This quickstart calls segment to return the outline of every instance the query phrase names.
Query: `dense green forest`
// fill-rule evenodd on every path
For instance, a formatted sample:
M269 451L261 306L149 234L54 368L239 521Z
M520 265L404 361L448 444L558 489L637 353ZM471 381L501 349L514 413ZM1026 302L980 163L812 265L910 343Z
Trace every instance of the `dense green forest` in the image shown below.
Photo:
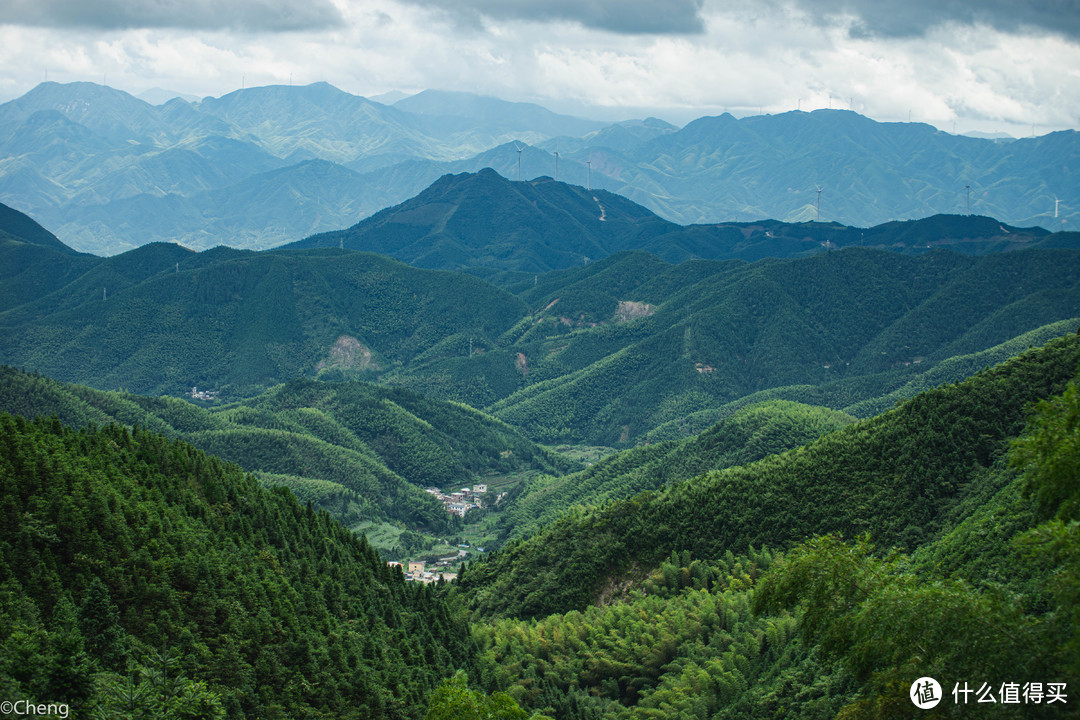
M1080 388L1067 382L1080 366L1080 336L1071 335L963 382L923 393L878 418L857 423L801 407L757 407L685 444L688 457L667 456L676 480L710 456L709 442L750 429L750 443L789 443L787 432L752 434L801 419L815 429L825 421L842 426L811 445L570 515L484 563L473 563L447 599L430 587L410 586L365 543L285 490L263 490L252 477L185 444L138 427L65 428L58 419L0 418L3 541L0 679L11 697L64 697L80 716L139 717L163 712L174 717L456 717L479 708L495 717L519 718L536 711L555 718L908 717L910 679L926 674L954 683L1009 685L1043 681L1047 690L1076 681L1078 579L1076 470ZM985 709L991 717L1067 717L1055 704L1000 704ZM472 623L453 605L461 600L476 605ZM965 717L965 706L945 705L944 716Z
M419 270L387 258L364 253L329 250L300 253L252 253L221 248L198 254L175 245L155 244L103 260L54 293L9 308L0 314L0 325L4 330L2 356L9 364L28 365L56 379L136 392L179 395L195 385L236 399L298 376L326 373L329 378L371 377L442 345L442 352L468 356L470 336L481 351L525 314L525 307L510 294L465 274ZM76 260L55 255L57 273Z
M279 718L420 718L431 689L455 668L468 666L473 650L466 623L427 587L406 584L399 569L388 567L364 541L282 489L263 490L251 476L185 444L139 428L131 431L116 425L69 430L54 418L32 421L0 414L0 594L0 683L6 699L53 699L69 703L76 717Z
M709 471L746 464L808 443L853 421L852 417L836 411L784 401L772 401L743 408L698 435L680 442L671 441L629 449L608 457L583 471L559 477L545 474L530 478L501 504L498 525L503 537L516 538L528 537L555 521L575 505L600 505L704 474Z
M1027 405L1061 391L1080 366L1080 335L1071 334L960 383L925 392L882 415L846 427L802 448L599 507L578 508L525 541L509 545L483 562L471 564L458 581L471 606L481 616L503 615L526 618L582 609L610 593L628 573L645 572L674 551L687 551L706 560L764 544L780 547L819 533L840 532L849 537L870 531L876 543L913 550L936 538L974 509L972 498L1000 491L1001 476L991 471L1023 426Z
M361 520L392 520L432 532L449 532L455 520L422 488L429 485L446 486L494 473L534 469L559 475L574 468L574 464L536 445L507 425L466 406L431 400L402 389L384 388L361 382L327 383L298 379L243 402L204 408L187 401L166 397L154 398L119 392L103 392L0 366L0 410L29 417L54 415L68 426L80 427L90 423L135 425L188 441L204 451L234 462L260 476L265 483L286 485L303 501L310 501L349 525Z
M1073 318L1042 326L982 351L957 355L943 360L920 372L889 372L828 382L818 385L799 385L780 387L753 393L721 406L696 412L660 425L645 435L642 442L657 442L684 437L699 432L745 407L759 403L783 400L839 409L858 418L868 418L891 409L898 402L938 386L963 380L981 370L1002 363L1030 348L1040 346L1080 327L1080 318ZM859 400L874 388L886 390L882 395Z
M1080 375L1080 337L1073 335L961 383L922 394L880 418L848 426L802 449L747 466L692 479L671 489L576 513L519 546L471 567L457 591L491 619L474 624L483 689L505 692L522 705L562 718L902 718L922 716L908 697L913 680L926 675L940 680L944 697L935 717L971 717L976 705L980 716L1008 718L1075 718L1068 689L1080 681L1080 536ZM554 598L564 608L552 614L536 605L566 584L595 591ZM749 485L757 492L736 503L738 488ZM493 602L499 593L512 595L510 602Z

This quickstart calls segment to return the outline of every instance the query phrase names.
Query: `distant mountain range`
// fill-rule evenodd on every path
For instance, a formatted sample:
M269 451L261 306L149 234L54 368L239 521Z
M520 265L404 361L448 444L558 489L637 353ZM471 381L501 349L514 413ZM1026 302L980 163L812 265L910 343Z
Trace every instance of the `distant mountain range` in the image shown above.
M554 152L559 152L558 180L621 194L674 223L743 222L768 218L801 223L820 219L865 227L895 220L965 212L999 217L1011 225L1070 229L1080 218L1079 135L1071 131L1008 142L949 135L922 124L882 124L843 110L734 119L729 115L701 118L680 129L653 118L606 124L557 114L539 106L465 94L428 91L385 105L346 93L326 84L251 88L192 103L178 97L157 106L102 85L46 83L0 107L0 201L41 220L75 249L109 255L154 241L176 241L198 250L220 245L264 249L346 226L414 196L444 175L492 169L509 179L556 176Z

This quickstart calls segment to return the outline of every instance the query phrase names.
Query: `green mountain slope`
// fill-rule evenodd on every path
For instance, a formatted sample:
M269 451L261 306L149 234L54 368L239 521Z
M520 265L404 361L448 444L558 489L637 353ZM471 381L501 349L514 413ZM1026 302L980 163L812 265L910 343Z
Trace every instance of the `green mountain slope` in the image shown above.
M432 401L403 390L385 389L362 383L320 383L298 379L247 401L208 409L174 398L153 398L117 392L102 392L0 367L0 410L27 417L54 416L70 426L111 423L141 427L189 442L200 449L236 463L257 474L267 484L286 484L299 496L350 524L362 520L388 520L443 533L453 524L441 504L420 489L428 485L449 486L489 474L538 468L559 475L573 466L536 446L511 428L470 408Z
M186 445L146 431L117 428L70 430L54 419L30 422L3 414L0 418L0 465L4 466L0 553L0 682L15 697L44 698L68 704L73 717L119 717L124 708L138 716L255 718L273 716L325 718L421 717L428 693L442 677L469 663L472 652L465 625L454 621L447 606L422 586L406 585L399 569L387 567L366 543L326 516L303 507L287 490L263 491L250 476Z
M348 376L384 370L454 338L463 339L467 355L469 336L475 336L480 347L512 326L524 312L523 304L508 294L470 276L420 271L382 257L358 253L327 251L288 254L212 253L205 257L172 245L153 245L107 259L57 293L0 314L3 337L0 357L9 364L29 366L58 379L141 392L180 394L195 385L227 394L250 393L299 375L325 370Z
M621 256L557 275L521 294L536 309L529 323L519 325L503 362L528 369L525 387L489 406L489 411L546 443L582 440L600 444L626 443L662 424L772 388L842 384L843 391L826 400L811 393L779 397L840 408L889 392L939 361L991 347L1043 325L1080 315L1076 251L1051 250L972 258L942 252L913 257L853 248L797 260L771 260L750 264L695 261L667 267L645 256ZM401 382L411 382L410 373L402 372Z
M575 505L601 505L698 476L707 472L749 463L808 443L855 420L841 412L783 401L774 401L743 408L701 433L683 441L640 446L610 456L583 471L559 477L547 475L529 479L519 491L500 504L499 524L508 538L528 537L553 522Z
M939 717L969 718L979 697L978 714L1009 719L1069 717L1067 693L1080 672L1074 650L1080 634L1075 603L1080 586L1076 475L1080 462L1074 431L1080 414L1080 391L1074 378L1064 391L1018 414L1030 418L1021 437L1001 444L990 465L971 465L968 451L986 440L974 423L953 433L951 451L938 453L936 466L906 472L967 476L955 503L922 492L918 502L940 514L940 533L924 538L911 556L872 546L864 537L848 543L835 535L815 537L783 553L751 546L747 552L674 550L644 568L637 566L606 585L596 605L528 620L505 618L474 624L485 691L504 691L524 706L563 718L831 718L912 718L922 713L909 700L916 679L929 676L941 681ZM1017 374L1032 388L1063 368L1028 354L1006 367L918 399L940 407L943 393L957 395L956 417L990 417L976 408L990 389L990 410L1003 399L1010 407ZM906 454L924 431L915 417L896 426L890 448ZM891 507L866 517L871 537L893 520ZM658 498L654 494L631 506L599 512L618 525L618 510L636 512ZM751 504L717 516L714 524L730 523L752 511ZM865 442L890 422L883 418L860 435ZM802 505L824 502L822 517L839 509L818 495ZM1073 335L1067 363L1075 367L1078 340ZM849 451L831 457L841 466L851 461ZM891 414L894 422L912 409L911 403ZM768 485L767 469L755 474ZM791 462L805 470L805 457ZM679 514L658 518L677 523ZM818 445L837 446L827 438Z
M1080 318L1072 318L1039 327L986 350L951 357L917 373L902 373L893 371L832 381L817 385L799 385L775 388L750 394L730 403L690 414L658 426L643 438L642 443L653 443L682 438L704 430L719 420L753 404L780 400L815 404L839 409L858 418L868 418L891 409L897 402L938 386L963 380L981 370L1003 362L1034 346L1040 346L1053 339L1073 331L1080 326ZM851 402L873 390L874 386L885 394Z
M839 247L862 246L916 254L935 248L949 248L965 254L978 255L1037 246L1076 247L1075 239L1039 228L1010 227L990 217L939 215L909 222L892 222L870 228L851 227L834 223L768 221L682 226L667 222L642 206L602 189L588 190L578 185L553 182L547 175L522 184L509 181L487 166L479 171L445 175L407 201L381 211L346 230L319 234L288 245L296 248L341 246L386 254L417 266L446 269L477 267L535 273L571 267L627 250L646 250L673 264L694 258L758 260L767 257L799 257ZM487 159L500 166L494 150ZM386 169L385 173L398 173L401 169Z
M6 205L0 204L0 233L7 239L11 239L69 254L74 254L73 250L61 242L57 237L26 215Z
M47 278L28 299L0 313L0 361L64 380L110 389L178 395L196 386L235 400L294 377L359 378L397 385L431 396L481 407L541 442L634 443L659 426L754 396L754 400L784 399L841 409L888 394L950 357L977 353L1051 323L1080 316L1076 249L1037 249L975 257L940 251L908 256L864 248L815 253L812 257L755 262L695 260L672 266L645 252L621 253L581 266L540 275L502 274L505 291L475 276L417 269L379 256L332 248L255 253L224 248L196 253L172 244L153 244L103 260L44 251L11 289ZM446 186L489 181L498 188L513 185L492 175L447 179Z
M28 216L0 203L0 311L35 300L59 289L82 275L98 262L99 258L77 253Z
M652 493L646 493L603 507L574 512L527 541L507 548L483 563L470 566L459 582L477 613L532 617L586 607L627 574L651 569L673 550L687 550L707 560L756 544L781 545L820 533L841 532L850 537L868 531L879 544L916 548L953 526L963 512L967 495L1021 429L1028 404L1061 391L1080 365L1080 336L1073 334L957 384L925 392L883 415L849 426L800 449L746 466L717 472Z

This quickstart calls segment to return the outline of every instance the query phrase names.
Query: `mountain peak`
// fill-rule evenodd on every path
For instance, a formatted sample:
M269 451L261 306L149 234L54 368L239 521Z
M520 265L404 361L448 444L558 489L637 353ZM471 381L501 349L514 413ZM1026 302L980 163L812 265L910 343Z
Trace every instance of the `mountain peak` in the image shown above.
M447 268L483 267L534 272L574 266L627 249L634 249L675 227L634 202L601 190L591 191L543 176L522 183L512 182L488 167L474 173L446 174L412 199L382 211L344 231L316 235L286 247L295 248L337 246L386 254L417 266Z
M80 82L63 84L49 81L40 84L24 95L0 106L0 126L8 128L19 125L32 115L43 110L56 110L71 121L85 126L100 136L127 141L142 141L155 132L161 130L161 122L153 106L123 91L96 83Z

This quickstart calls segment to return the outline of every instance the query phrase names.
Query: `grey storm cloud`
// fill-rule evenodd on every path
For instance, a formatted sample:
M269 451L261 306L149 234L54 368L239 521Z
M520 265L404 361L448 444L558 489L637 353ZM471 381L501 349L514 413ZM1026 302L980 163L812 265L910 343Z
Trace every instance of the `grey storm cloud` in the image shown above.
M795 4L808 14L824 22L839 14L850 14L858 19L852 33L867 36L892 37L906 37L923 35L928 29L950 22L966 25L984 24L1002 31L1027 32L1034 28L1075 39L1080 38L1080 0L905 0L901 2L889 2L881 0L795 0Z
M196 30L233 30L259 32L264 31L276 32L319 29L337 26L343 23L341 15L329 0L175 0L4 0L0 5L0 24L69 28L111 29L152 28L176 28Z
M406 0L413 4L440 9L465 20L476 22L482 17L505 20L566 21L575 22L590 28L625 34L697 34L705 30L701 12L704 0Z

